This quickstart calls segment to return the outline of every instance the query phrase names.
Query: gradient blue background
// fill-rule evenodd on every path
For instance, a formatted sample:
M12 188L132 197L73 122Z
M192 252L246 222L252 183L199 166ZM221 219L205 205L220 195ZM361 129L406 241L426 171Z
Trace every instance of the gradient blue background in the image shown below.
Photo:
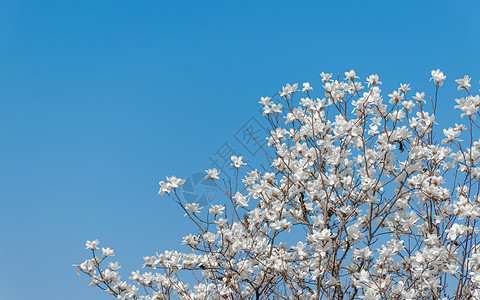
M84 246L85 239L97 239L116 250L116 257L128 272L142 264L142 257L166 249L178 248L182 235L193 229L173 202L158 196L158 181L174 174L182 178L210 167L209 156L257 110L259 97L270 95L286 83L309 81L319 91L321 71L343 74L352 68L364 79L371 73L379 73L386 93L396 89L400 83L411 83L412 91L424 91L431 95L430 70L440 68L448 77L441 96L439 120L449 121L456 85L453 80L467 74L473 77L472 88L476 94L480 77L480 26L478 22L478 1L253 1L184 2L174 1L17 1L0 2L0 299L24 300L63 299L111 299L107 294L88 286L88 277L76 275L71 264L83 262L88 256Z

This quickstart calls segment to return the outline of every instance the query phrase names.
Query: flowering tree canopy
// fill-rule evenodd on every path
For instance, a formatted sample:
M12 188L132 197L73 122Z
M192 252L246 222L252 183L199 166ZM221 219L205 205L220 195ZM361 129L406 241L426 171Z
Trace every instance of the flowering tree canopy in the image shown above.
M426 98L424 91L411 94L409 84L403 84L384 100L380 87L382 83L377 75L370 75L364 85L353 70L345 73L344 81L332 78L332 74L321 73L324 92L320 98L313 98L314 89L306 82L300 92L298 84L287 84L280 93L282 103L274 103L270 97L262 97L263 113L271 127L267 148L263 149L270 166L258 170L245 163L242 157L231 157L237 176L229 183L217 169L206 170L206 177L213 181L223 193L224 203L202 208L198 203L185 203L177 193L185 181L174 176L160 183L160 196L165 194L178 203L197 230L182 239L191 250L185 253L169 251L145 257L144 271L132 271L129 282L120 279L118 262L105 263L115 253L109 248L99 248L97 240L85 243L93 257L76 266L78 272L91 276L91 283L120 300L133 299L359 299L480 299L480 252L477 221L480 216L480 143L476 118L479 114L480 96L470 94L470 77L456 80L461 98L455 100L463 121L450 128L440 128L435 117L438 91L447 77L439 70L432 71L432 96ZM238 172L243 168L247 175L242 179Z

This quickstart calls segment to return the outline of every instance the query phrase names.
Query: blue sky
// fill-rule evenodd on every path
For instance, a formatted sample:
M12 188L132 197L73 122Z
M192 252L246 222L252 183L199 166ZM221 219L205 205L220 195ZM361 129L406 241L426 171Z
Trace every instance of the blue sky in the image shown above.
M320 87L320 72L342 73L354 68L363 80L368 74L379 73L385 93L396 89L400 83L411 83L412 91L431 92L430 70L440 68L448 77L441 95L439 120L451 121L450 114L456 94L454 80L468 73L472 78L472 89L478 90L480 75L480 27L477 16L480 6L479 1L231 1L206 2L170 1L18 1L0 2L0 239L0 287L2 299L22 300L65 299L111 299L108 295L89 286L87 276L76 277L72 264L86 260L85 240L98 238L105 245L116 249L116 257L128 271L141 265L142 257L159 251L178 248L182 235L193 229L173 202L158 196L158 181L173 174L183 178L210 167L209 157L257 111L259 97L271 95L287 83L310 81L313 87Z

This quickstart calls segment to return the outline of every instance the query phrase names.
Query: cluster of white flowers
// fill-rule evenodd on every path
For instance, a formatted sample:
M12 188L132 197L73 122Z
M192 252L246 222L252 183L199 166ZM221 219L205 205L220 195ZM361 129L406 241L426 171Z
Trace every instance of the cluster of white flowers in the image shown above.
M431 71L435 91L428 107L424 91L409 95L410 88L407 83L388 94L388 104L383 101L378 74L366 78L366 91L354 70L345 73L344 81L332 80L332 74L320 74L325 93L318 98L313 98L314 89L306 82L300 92L297 84L287 84L280 93L282 103L274 103L270 97L262 97L263 113L272 126L265 151L271 167L257 170L244 163L241 157L232 156L232 164L238 175L240 168L247 168L247 174L239 183L221 179L216 169L206 170L206 178L212 180L225 195L225 203L212 205L202 213L198 203L184 203L176 192L185 181L174 176L160 183L160 195L167 194L180 205L190 220L198 227L196 232L183 237L183 243L190 248L190 252L168 251L145 257L144 272L133 271L129 282L120 280L118 262L103 266L103 261L115 253L109 248L98 248L99 241L87 241L86 245L94 257L77 266L77 272L91 276L91 283L120 300L193 299L480 299L480 244L477 221L480 216L480 148L479 126L475 121L480 104L480 96L470 94L470 77L456 80L464 97L456 100L465 124L456 124L454 128L436 129L437 90L447 78L440 70ZM184 272L193 272L195 280L183 278ZM448 108L453 101L442 101L442 107ZM304 93L295 101L297 93Z

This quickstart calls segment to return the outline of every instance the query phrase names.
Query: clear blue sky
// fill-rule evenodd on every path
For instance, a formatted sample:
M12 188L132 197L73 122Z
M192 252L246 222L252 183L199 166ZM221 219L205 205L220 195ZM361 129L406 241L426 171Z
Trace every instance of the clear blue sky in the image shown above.
M320 86L320 72L342 73L354 68L363 80L370 73L378 73L388 93L402 83L411 83L413 91L431 92L430 70L440 68L447 76L446 91L441 96L442 118L447 119L453 103L454 79L470 74L473 88L478 91L480 75L480 26L478 21L479 1L216 1L18 1L1 1L0 11L0 298L12 300L90 299L94 300L111 299L107 294L89 286L87 276L77 277L71 264L86 260L85 239L97 239L116 250L117 258L127 271L142 264L142 257L160 251L177 248L183 235L192 229L179 209L166 198L158 198L158 181L173 174L182 177L210 167L209 157L259 108L257 102L261 96L269 96L286 83L309 81L314 88Z

